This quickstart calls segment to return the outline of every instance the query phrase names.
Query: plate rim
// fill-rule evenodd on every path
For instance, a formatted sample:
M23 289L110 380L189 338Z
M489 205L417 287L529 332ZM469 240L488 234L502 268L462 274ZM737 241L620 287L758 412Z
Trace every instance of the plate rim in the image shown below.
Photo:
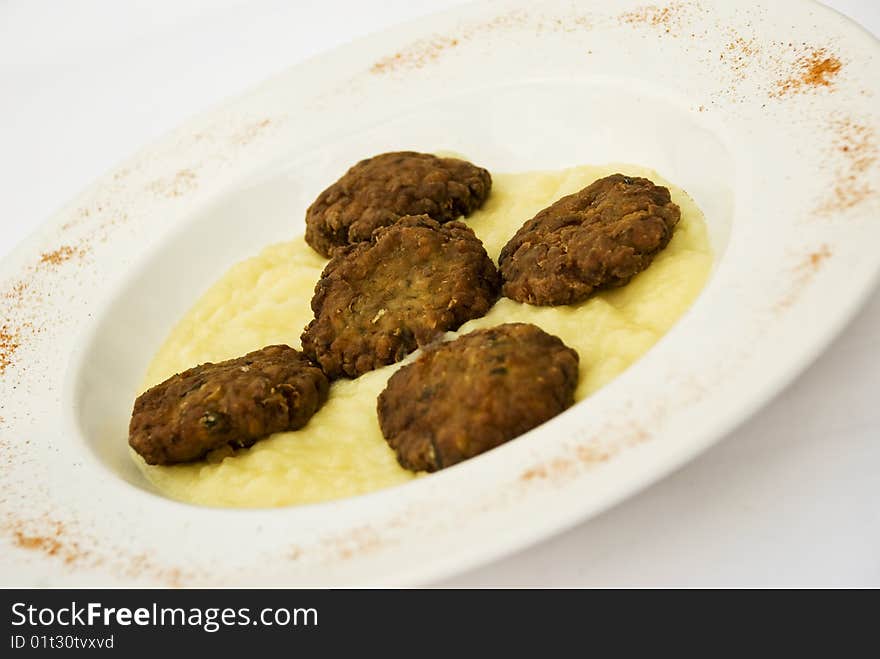
M816 359L850 322L880 281L880 258L874 261L873 272L859 283L856 293L848 296L844 308L835 315L833 321L824 324L812 342L809 354L792 363L783 372L775 371L775 376L749 392L745 404L741 402L736 413L728 408L729 419L717 422L715 431L703 434L701 441L690 444L677 454L670 455L660 468L653 470L654 476L624 483L619 492L607 494L604 501L552 523L548 522L542 531L529 533L531 539L509 547L506 552L483 545L482 551L473 550L469 561L460 556L448 559L451 564L444 568L440 564L432 571L423 567L405 576L404 582L413 583L431 581L473 568L495 558L521 550L603 511L662 479L713 445L781 393L804 370ZM100 178L44 222L0 262L0 275L6 277L12 270L12 264L27 261L26 257L63 218L64 210L73 206L99 184ZM354 47L359 43L414 24L422 24L441 15L459 15L463 7L456 8L433 14L367 36L296 64L296 68L310 66L328 55ZM200 122L241 99L248 98L282 78L283 72L245 92L214 106L186 121L184 125ZM124 287L126 276L119 279L111 290L105 291L95 312L96 320L107 301ZM852 20L830 8L810 0L807 4L832 12L871 37L876 48L878 40ZM145 149L141 149L110 170L111 174L126 164L137 160ZM64 375L65 383L74 371L74 357ZM176 130L149 143L161 144ZM216 194L201 200L207 206L216 200ZM78 334L77 345L88 335L85 330ZM518 5L518 2L502 2L493 6Z

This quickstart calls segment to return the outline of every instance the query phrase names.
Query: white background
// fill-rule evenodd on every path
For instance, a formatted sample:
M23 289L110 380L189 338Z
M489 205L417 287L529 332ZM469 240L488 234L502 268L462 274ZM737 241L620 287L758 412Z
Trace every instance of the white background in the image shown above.
M622 505L549 541L453 579L441 585L649 586L760 585L880 585L880 295L879 291L828 351L781 396L699 459ZM191 116L308 57L396 23L459 4L456 0L307 1L179 0L0 0L0 258L86 185L132 153ZM880 1L830 0L826 2L880 35Z

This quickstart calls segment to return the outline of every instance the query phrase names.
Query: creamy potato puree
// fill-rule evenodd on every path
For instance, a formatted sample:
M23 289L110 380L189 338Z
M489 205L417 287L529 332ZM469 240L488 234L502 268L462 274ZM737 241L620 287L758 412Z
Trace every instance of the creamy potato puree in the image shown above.
M669 188L683 215L670 243L647 270L636 276L627 286L598 294L580 304L561 307L534 307L502 298L485 317L469 322L450 337L478 328L514 321L534 323L576 349L582 359L576 399L580 401L610 381L643 355L674 323L692 303L706 282L713 260L703 216L689 196L648 169L629 165L574 167L563 171L493 174L493 189L484 207L467 219L495 262L504 244L527 219L559 198L581 189L596 179L617 172L646 177ZM273 435L248 449L218 451L203 462L172 466L148 466L132 451L132 455L149 481L162 493L175 499L212 506L257 507L310 503L353 496L409 481L417 476L401 468L381 435L376 414L376 399L391 374L401 365L395 364L366 374L357 379L333 382L327 403L302 430ZM144 389L196 364L229 359L270 344L283 343L300 348L299 333L311 319L310 300L326 260L315 253L301 238L267 247L261 254L233 266L193 307L171 333L148 369Z

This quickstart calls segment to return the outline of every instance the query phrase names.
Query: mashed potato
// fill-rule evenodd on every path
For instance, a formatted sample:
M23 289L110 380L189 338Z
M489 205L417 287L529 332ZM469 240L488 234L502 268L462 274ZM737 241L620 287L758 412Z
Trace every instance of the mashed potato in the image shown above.
M580 354L581 366L576 400L582 400L620 374L646 352L690 306L706 282L713 260L703 216L689 196L648 169L627 165L577 167L559 171L493 175L493 191L483 208L467 219L495 262L504 244L527 219L562 196L577 191L598 178L617 172L646 177L670 188L673 201L681 207L681 220L668 247L625 287L601 293L580 304L562 307L533 307L502 298L485 317L471 321L450 336L511 321L531 322L556 335ZM302 430L274 435L245 450L219 452L200 463L171 466L147 466L138 455L131 453L148 480L162 493L174 499L211 506L258 507L310 503L352 496L406 482L418 476L401 468L381 435L376 415L376 399L391 374L401 365L396 364L366 374L357 379L333 382L328 402ZM300 239L267 247L261 254L233 266L181 320L153 360L145 380L145 388L193 365L236 357L269 344L285 343L298 348L300 333L311 318L310 299L325 262Z

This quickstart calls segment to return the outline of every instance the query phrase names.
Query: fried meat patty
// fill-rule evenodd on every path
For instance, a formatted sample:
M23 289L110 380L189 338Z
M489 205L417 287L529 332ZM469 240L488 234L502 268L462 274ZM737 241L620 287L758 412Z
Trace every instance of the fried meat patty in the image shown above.
M491 187L491 177L488 171L461 159L440 157L424 153L406 151L385 153L358 162L337 181L321 193L308 209L306 215L306 242L322 255L330 257L335 248L368 240L376 228L391 225L402 216L426 214L441 224L468 215L485 202Z
M129 444L150 465L163 465L199 460L211 451L225 446L246 447L273 433L297 429L305 425L327 399L329 385L326 375L302 353L285 345L272 345L228 361L202 364L176 375L144 392L135 402L129 430Z
M680 208L672 202L668 188L654 185L649 179L615 174L596 181L579 192L563 197L525 223L502 249L498 263L503 279L503 295L517 301L537 305L562 305L582 301L599 289L625 285L635 275L649 266L656 254L666 247L680 218Z
M505 443L548 420L573 404L578 375L578 355L558 338L531 324L511 323L469 333L455 340L427 349L420 358L396 371L378 398L377 409L382 432L403 467L411 470L432 472L457 463Z
M340 249L323 271L311 303L315 316L302 334L303 351L319 364L331 379L346 376L353 378L373 369L398 361L418 347L428 344L444 332L455 329L468 320L484 315L499 297L500 276L480 241L469 227L460 222L439 223L425 215L403 217L396 224L378 229L370 240Z

